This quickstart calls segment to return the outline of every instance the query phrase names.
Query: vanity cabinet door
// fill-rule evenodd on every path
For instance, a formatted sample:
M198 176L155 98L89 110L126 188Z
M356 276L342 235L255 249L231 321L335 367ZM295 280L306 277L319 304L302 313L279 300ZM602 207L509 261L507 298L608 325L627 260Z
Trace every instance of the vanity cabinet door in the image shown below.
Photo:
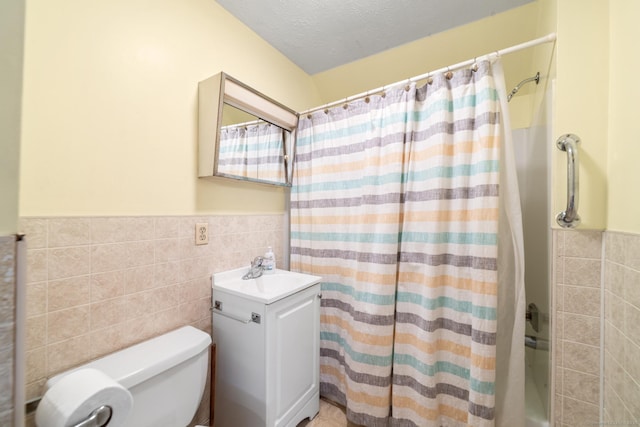
M317 399L319 393L320 285L318 284L268 306L267 313L268 336L267 341L267 387L271 395L266 408L271 413L273 422L268 425L283 426L288 425L294 417L302 411L308 411L308 406L312 399Z

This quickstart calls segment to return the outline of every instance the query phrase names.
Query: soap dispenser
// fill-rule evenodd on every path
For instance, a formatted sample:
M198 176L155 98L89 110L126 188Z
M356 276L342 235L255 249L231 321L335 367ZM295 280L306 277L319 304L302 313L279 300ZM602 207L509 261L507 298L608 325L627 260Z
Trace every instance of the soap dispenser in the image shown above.
M271 246L269 246L266 253L265 252L263 264L265 274L266 273L273 273L276 268L276 262L275 255L273 251Z

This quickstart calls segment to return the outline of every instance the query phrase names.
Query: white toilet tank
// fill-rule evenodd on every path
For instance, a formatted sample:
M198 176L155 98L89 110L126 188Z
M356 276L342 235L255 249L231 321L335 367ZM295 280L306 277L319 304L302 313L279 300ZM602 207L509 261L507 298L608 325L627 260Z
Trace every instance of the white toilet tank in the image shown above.
M46 390L61 378L74 370L84 368L92 368L100 370L129 390L133 397L133 408L124 427L184 427L188 425L196 413L202 397L207 378L208 364L208 350L212 340L208 334L190 326L186 326L181 328L122 350L51 378L47 381Z

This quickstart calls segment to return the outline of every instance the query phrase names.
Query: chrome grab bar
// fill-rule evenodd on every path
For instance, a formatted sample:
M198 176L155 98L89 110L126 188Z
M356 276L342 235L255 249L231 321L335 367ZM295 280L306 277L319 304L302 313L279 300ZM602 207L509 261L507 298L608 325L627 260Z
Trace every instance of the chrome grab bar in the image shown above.
M567 205L566 210L559 213L556 217L556 221L562 228L576 228L580 223L580 217L577 212L579 197L579 158L577 146L580 142L580 138L573 134L564 134L556 142L556 146L562 151L567 151Z

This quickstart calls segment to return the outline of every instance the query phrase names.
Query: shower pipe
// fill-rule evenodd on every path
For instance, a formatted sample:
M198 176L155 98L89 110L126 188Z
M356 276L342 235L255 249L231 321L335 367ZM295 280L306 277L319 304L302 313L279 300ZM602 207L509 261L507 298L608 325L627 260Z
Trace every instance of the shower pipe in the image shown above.
M517 84L507 97L507 101L510 102L510 101L515 94L520 90L523 85L529 82L534 81L536 82L536 85L539 84L540 78L540 74L538 71L535 76L522 80L521 82Z
M370 95L386 91L387 89L401 85L405 85L410 83L429 78L436 74L443 73L448 73L452 71L473 65L482 60L490 60L508 54L546 43L552 42L556 40L556 33L550 33L548 35L500 50L477 57L452 65L387 85L351 96L300 112L299 115L307 114L316 111L328 108L336 105L345 104L354 100L368 97Z
M557 214L556 221L562 228L576 228L580 223L580 217L577 212L579 197L579 168L578 163L579 157L577 148L581 138L573 134L564 134L557 140L556 145L561 151L566 151L567 155L567 205L566 210Z

